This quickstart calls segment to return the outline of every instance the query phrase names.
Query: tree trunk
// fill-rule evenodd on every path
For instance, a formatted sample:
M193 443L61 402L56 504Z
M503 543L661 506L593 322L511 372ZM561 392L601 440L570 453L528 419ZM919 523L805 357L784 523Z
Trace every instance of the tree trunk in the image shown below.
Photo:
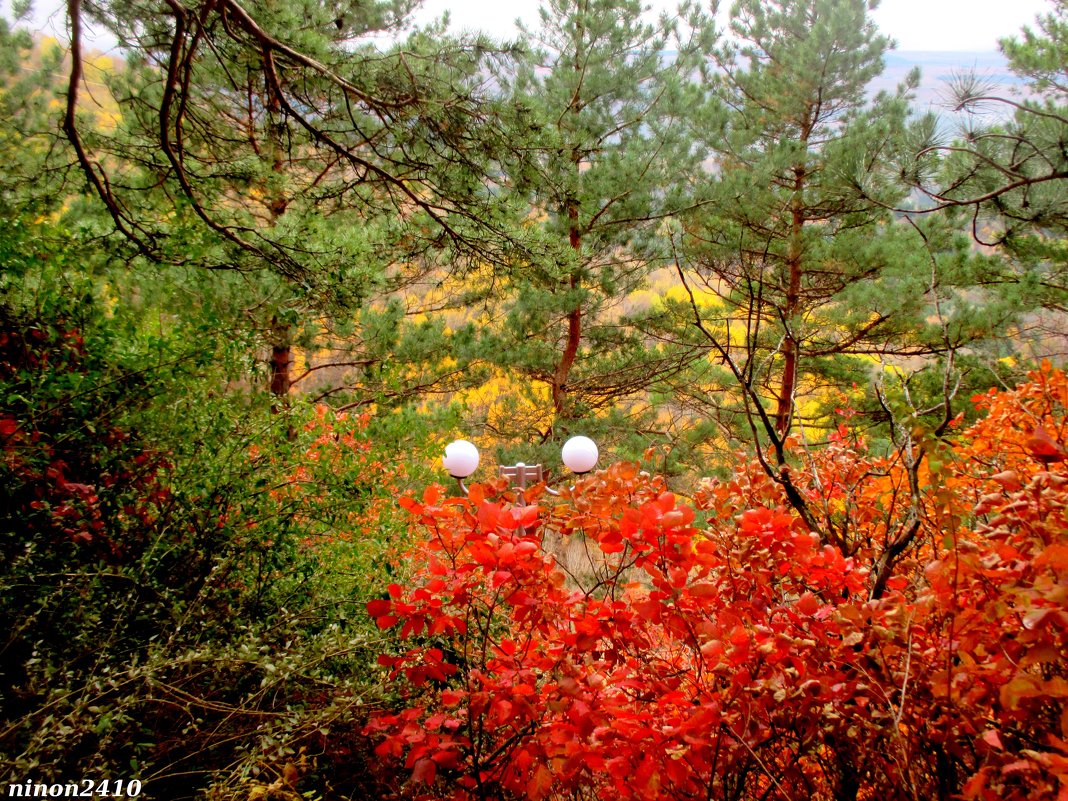
M800 255L791 253L788 262L788 282L784 315L786 329L782 349L784 364L780 392L777 405L775 426L778 433L785 435L789 429L793 412L793 399L798 369L798 344L794 331L794 316L797 310L801 284L801 262Z
M292 360L291 348L287 345L274 344L272 348L270 392L279 399L285 397L288 393L291 385L289 368Z
M806 170L804 164L794 167L795 180L791 205L791 227L786 259L787 283L783 315L785 330L782 352L784 362L782 379L775 417L776 430L782 435L786 434L790 427L794 409L793 402L797 379L799 355L799 345L796 334L796 316L799 310L803 264L803 229L805 222L803 195Z
M280 323L276 317L271 320L271 345L272 351L270 363L270 391L277 401L271 406L274 411L279 411L277 399L283 399L288 395L291 385L292 347L290 343L290 326Z
M576 306L567 315L568 329L564 347L552 378L551 390L554 414L554 423L568 416L568 401L567 382L578 353L582 332L582 304L576 301ZM581 248L582 233L579 227L579 202L573 197L569 197L566 202L569 244L577 256ZM577 76L581 76L585 68L585 59L583 51L585 33L582 16L575 17L576 50L573 54L572 67ZM581 153L573 147L569 159L577 181L581 181ZM576 89L567 110L577 118L580 112L580 93ZM581 285L578 272L572 272L567 283L569 290L573 292Z
M284 407L292 384L290 367L293 361L291 325L281 323L276 315L270 321L270 342L272 350L270 365L270 391L273 396L272 411L276 413ZM269 113L268 132L272 172L280 176L286 169L285 151L283 146L284 126L279 120L281 115L281 102L276 93L268 90L268 109ZM270 197L268 206L272 228L287 210L288 200L283 191L278 187Z
M568 331L564 348L553 375L551 388L554 414L554 422L567 416L567 381L571 370L576 360L582 333L582 306L578 304L568 314ZM577 227L578 207L573 204L568 207L568 216L570 221L569 234L569 243L573 250L578 251L581 247L581 236ZM570 290L576 290L580 284L578 276L573 273L568 283Z

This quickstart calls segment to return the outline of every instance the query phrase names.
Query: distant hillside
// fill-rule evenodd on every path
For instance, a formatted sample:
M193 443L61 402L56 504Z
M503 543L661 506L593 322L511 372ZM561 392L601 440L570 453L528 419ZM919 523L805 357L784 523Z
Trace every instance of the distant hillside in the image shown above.
M872 91L893 90L913 67L919 67L921 71L921 84L917 93L915 104L919 111L931 110L943 113L949 111L947 107L949 94L947 84L954 75L971 71L997 84L999 93L1006 93L1014 88L1022 85L1022 81L1008 70L1006 59L997 52L913 51L893 51L886 56L886 70L871 86Z

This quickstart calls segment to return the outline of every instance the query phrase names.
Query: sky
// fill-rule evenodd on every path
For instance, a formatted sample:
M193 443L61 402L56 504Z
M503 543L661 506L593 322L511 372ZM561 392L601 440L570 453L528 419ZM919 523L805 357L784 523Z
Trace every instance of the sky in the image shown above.
M900 51L995 51L999 37L1017 34L1023 25L1033 25L1036 15L1052 10L1051 0L884 0L873 15L881 31L895 39ZM426 0L415 18L426 22L449 10L453 29L481 30L500 39L515 36L514 20L519 17L536 26L539 0ZM65 19L62 0L36 0L33 26L57 38L65 39ZM644 0L656 10L675 8L678 0ZM11 0L0 0L0 15L10 18ZM105 41L97 41L95 46L106 50L110 45ZM722 7L729 7L729 0L723 0Z
M873 15L881 31L895 39L900 50L917 51L995 51L999 38L1017 33L1023 25L1033 25L1036 15L1053 10L1051 0L884 0ZM502 38L515 34L514 19L519 16L532 25L536 25L539 0L426 0L420 14L425 18L436 17L448 9L454 27L461 29L478 29ZM657 11L677 7L677 0L644 0ZM722 0L721 7L728 8L731 0Z

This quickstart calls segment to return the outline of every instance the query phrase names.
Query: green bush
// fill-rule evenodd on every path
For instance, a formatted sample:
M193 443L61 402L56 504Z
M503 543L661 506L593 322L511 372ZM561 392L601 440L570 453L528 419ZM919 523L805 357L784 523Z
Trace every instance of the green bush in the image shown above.
M395 497L425 477L408 477L405 464L425 462L430 432L407 413L345 416L297 402L283 414L272 414L249 368L246 345L197 318L150 326L153 309L115 300L116 284L97 276L79 275L61 255L52 261L30 256L16 277L6 276L0 312L0 625L6 633L0 643L0 773L21 781L61 782L76 777L142 779L145 798L244 797L260 792L351 793L364 782L358 722L378 692L373 665L378 636L362 609L388 582L408 530L395 510Z

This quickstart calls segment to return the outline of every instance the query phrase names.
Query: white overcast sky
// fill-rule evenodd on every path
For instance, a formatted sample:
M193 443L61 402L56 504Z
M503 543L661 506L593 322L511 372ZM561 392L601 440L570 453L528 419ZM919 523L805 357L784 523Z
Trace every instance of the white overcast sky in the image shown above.
M998 38L1017 34L1023 25L1034 27L1035 16L1052 10L1051 0L883 0L874 17L881 31L895 39L900 50L976 51L996 51ZM514 20L518 17L536 27L538 0L426 0L419 14L431 18L449 10L453 28L479 30L504 38L515 33ZM674 9L677 5L677 0L644 0L656 10ZM730 0L722 0L721 8L729 8Z
M900 50L915 51L994 51L999 38L1016 34L1023 25L1033 25L1036 15L1053 10L1051 0L884 0L874 15L881 31L895 39ZM449 10L453 29L481 30L501 39L515 35L514 21L518 16L536 27L539 0L425 0L416 20L429 20ZM34 26L61 39L65 38L65 19L62 0L36 0ZM647 0L655 10L675 8L677 0ZM0 14L10 18L10 0L0 0ZM97 46L108 50L108 43L100 40ZM729 7L729 0L723 0L722 7Z

